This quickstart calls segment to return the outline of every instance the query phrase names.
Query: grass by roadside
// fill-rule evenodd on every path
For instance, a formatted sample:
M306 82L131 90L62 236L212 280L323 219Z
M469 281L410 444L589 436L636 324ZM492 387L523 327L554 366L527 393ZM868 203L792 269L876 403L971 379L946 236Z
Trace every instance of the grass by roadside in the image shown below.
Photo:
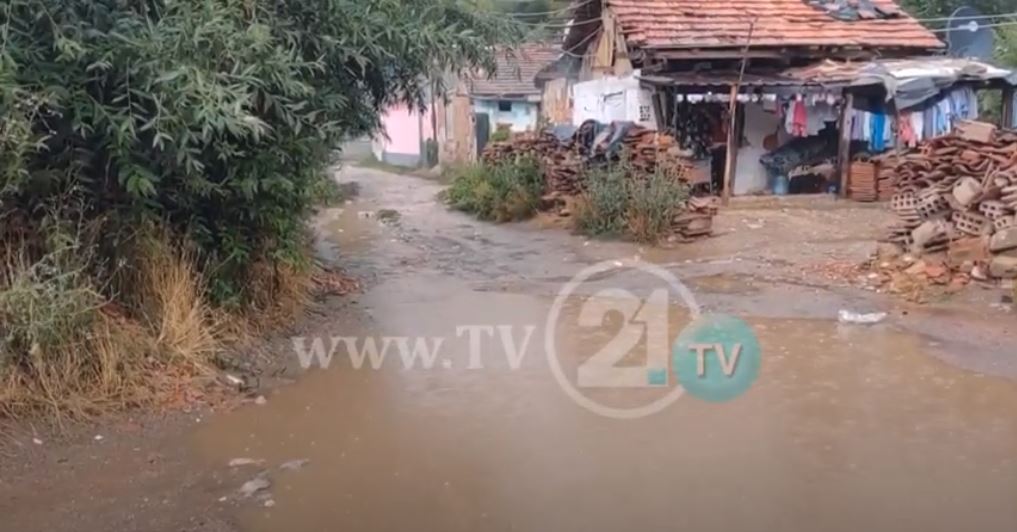
M446 171L447 178L451 184L445 195L446 202L454 209L473 214L480 219L497 222L506 222L523 220L537 214L545 185L543 175L537 162L531 158L521 158L513 161L497 164L480 164L464 165L451 168Z
M650 243L672 233L674 218L682 212L689 195L688 187L672 176L659 173L646 175L636 171L623 161L591 170L581 177L583 192L572 202L574 214L570 220L576 232L593 237L621 238ZM483 220L498 222L518 221L532 217L542 208L547 187L542 169L536 160L525 156L496 163L480 163L461 165L449 168L443 173L450 184L443 198L451 208L470 213Z
M620 237L647 243L653 243L671 232L673 218L682 212L685 202L688 198L688 188L677 180L661 173L640 176L626 164L618 162L590 172L585 178L585 187L576 204L575 228L579 233L593 237Z
M146 406L180 404L233 385L220 380L225 369L235 370L230 353L235 347L287 324L299 316L316 291L345 294L356 287L336 273L326 271L309 259L305 265L285 265L265 258L253 260L248 275L248 303L242 307L222 307L210 295L210 273L216 266L202 261L191 244L156 226L143 227L117 246L124 263L111 266L96 256L105 240L100 226L60 227L50 228L45 242L5 235L0 240L0 419L37 419L62 425L65 421L94 418L111 412ZM354 185L341 187L333 181L317 194L322 205L337 204L358 193ZM311 254L309 234L304 256Z

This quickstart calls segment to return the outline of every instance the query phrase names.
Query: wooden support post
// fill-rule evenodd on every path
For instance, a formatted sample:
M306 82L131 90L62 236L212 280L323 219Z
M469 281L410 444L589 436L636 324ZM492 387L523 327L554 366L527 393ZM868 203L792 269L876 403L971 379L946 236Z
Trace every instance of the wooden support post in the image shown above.
M729 129L727 139L727 163L725 169L722 196L722 203L725 207L729 204L732 193L732 188L737 160L737 153L739 148L741 137L738 131L738 123L737 116L738 106L737 97L743 81L749 58L749 53L758 16L750 21L745 45L743 49L738 80L731 88L729 107L730 116Z
M722 193L722 202L725 206L729 204L732 193L732 187L737 161L737 157L740 141L740 137L737 131L738 127L737 114L738 105L737 102L738 86L736 85L731 87L730 99L730 117L727 138L727 146L726 161Z
M1012 129L1017 126L1014 122L1014 104L1015 88L1011 86L1006 86L1002 92L1003 103L1002 108L1002 127L1008 129Z
M668 125L666 102L668 102L670 97L670 92L668 87L656 87L652 100L654 114L657 124L657 131L664 131L668 129Z
M851 111L853 107L854 97L853 93L846 93L842 108L839 123L838 164L838 171L840 179L840 187L839 194L841 198L846 198L848 194L848 190L850 183L850 177L851 159L850 155L851 135Z

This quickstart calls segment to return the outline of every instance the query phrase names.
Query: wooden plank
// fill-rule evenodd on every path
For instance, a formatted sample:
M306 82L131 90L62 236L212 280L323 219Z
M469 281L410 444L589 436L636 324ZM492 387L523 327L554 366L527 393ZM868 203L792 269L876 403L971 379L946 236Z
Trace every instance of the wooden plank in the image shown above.
M1015 89L1011 86L1007 86L1002 90L1003 100L1002 127L1006 129L1013 129L1017 124L1014 124L1014 101Z
M741 50L733 49L725 50L676 50L654 51L649 52L652 56L656 58L680 60L681 59L693 60L728 59L735 60L740 59L743 55ZM787 57L787 52L780 50L752 50L746 53L746 57L760 59L781 59Z
M659 88L653 94L652 103L658 131L666 131L670 125L668 121L667 104L674 96L665 88Z
M839 195L843 198L847 197L850 180L850 173L851 159L850 155L851 135L851 123L850 119L854 101L854 93L847 93L843 104L839 121L838 160L838 170L840 181L840 186Z

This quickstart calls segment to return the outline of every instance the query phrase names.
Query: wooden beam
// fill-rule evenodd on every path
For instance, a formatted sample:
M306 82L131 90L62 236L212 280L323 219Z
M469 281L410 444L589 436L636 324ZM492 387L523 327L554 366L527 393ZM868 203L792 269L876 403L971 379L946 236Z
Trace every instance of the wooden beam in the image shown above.
M842 60L867 59L876 58L887 54L875 52L871 49L858 46L824 47L755 46L744 53L750 58L777 59L793 59L816 60L833 58ZM659 58L678 60L694 60L705 61L713 59L725 59L736 60L743 56L743 50L739 47L727 46L661 49L650 49L644 50L648 55Z
M1015 88L1012 86L1007 86L1003 88L1002 95L1003 100L1002 113L1002 127L1009 129L1013 129L1017 124L1014 123L1014 104Z
M657 88L653 94L652 102L654 114L657 122L657 131L665 131L669 126L667 118L666 103L672 96L667 88Z
M651 51L649 52L653 57L658 58L674 60L679 60L683 59L692 60L726 59L737 60L743 56L740 50L724 49L726 50L679 50ZM786 57L786 52L779 50L752 50L747 53L747 58L778 59Z
M851 135L851 111L853 107L854 99L854 93L847 93L842 107L839 123L838 160L838 172L840 180L839 196L846 199L850 182L850 175L851 159L850 155Z

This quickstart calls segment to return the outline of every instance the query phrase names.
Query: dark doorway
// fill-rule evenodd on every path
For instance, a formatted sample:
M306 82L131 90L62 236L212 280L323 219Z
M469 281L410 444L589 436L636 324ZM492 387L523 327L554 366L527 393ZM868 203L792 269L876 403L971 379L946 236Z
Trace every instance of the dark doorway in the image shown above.
M477 113L475 116L475 129L477 152L478 159L479 158L487 144L490 136L490 116L485 113Z

